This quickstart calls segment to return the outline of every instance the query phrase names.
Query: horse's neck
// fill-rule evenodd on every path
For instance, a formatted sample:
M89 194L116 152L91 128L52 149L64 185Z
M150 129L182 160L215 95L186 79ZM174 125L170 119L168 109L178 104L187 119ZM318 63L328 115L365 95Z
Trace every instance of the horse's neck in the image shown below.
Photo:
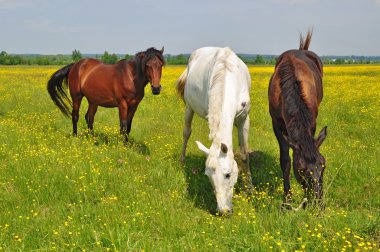
M220 85L210 92L210 96L209 112L213 113L211 118L209 114L210 133L210 137L215 141L219 141L223 143L227 144L227 146L232 146L232 134L235 116L236 114L236 104L237 100L235 87L234 82L236 81L231 73L227 72L224 77L223 83L217 83Z
M144 75L141 69L141 66L137 64L139 63L135 61L133 61L133 67L130 68L133 69L133 83L136 89L136 90L140 90L144 91L145 86L148 84L148 80L147 76Z
M311 132L311 128L310 128L309 124L302 123L302 119L298 117L293 117L292 119L288 120L287 131L289 138L290 136L291 141L298 144L302 154L303 158L304 158L309 161L315 161L316 157L317 149L314 143L314 137Z

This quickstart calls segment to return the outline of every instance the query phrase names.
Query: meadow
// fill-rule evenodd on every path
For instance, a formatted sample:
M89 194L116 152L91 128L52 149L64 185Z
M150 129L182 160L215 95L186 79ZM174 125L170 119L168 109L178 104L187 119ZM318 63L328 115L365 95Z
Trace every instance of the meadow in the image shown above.
M93 134L87 131L84 117L87 107L86 100L82 104L77 137L73 137L71 119L66 118L51 101L46 89L47 80L60 66L35 67L31 66L0 67L0 251L380 251L380 65L365 65L361 66L328 66L324 68L324 96L318 116L317 133L323 126L328 125L328 135L320 150L328 162L324 179L326 208L323 212L312 208L296 212L283 211L280 207L283 197L283 192L278 145L272 130L267 99L267 87L274 67L254 66L248 67L252 77L250 127L251 168L255 189L253 195L246 195L237 184L233 201L234 213L227 218L210 214L217 208L208 178L204 174L205 158L195 145L195 139L209 146L207 122L195 116L185 164L181 165L178 160L182 143L184 105L175 93L175 82L186 66L166 66L163 71L162 80L163 89L160 95L154 97L147 86L146 94L137 111L133 121L130 143L125 146L120 135L117 109L99 108L96 115ZM303 199L302 190L292 175L291 185L294 191L295 205ZM234 147L238 151L236 129L234 135Z

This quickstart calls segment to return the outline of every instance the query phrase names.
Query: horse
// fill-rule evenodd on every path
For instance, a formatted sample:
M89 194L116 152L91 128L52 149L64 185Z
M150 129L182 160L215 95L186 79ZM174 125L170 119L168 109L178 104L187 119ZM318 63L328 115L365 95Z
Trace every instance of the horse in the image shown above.
M209 139L213 141L210 148L205 147L201 142L196 141L198 148L207 156L205 173L209 178L215 192L217 203L217 211L222 214L228 214L232 212L232 203L233 189L238 177L238 169L233 152L232 132L234 124L238 129L238 137L242 158L248 163L248 142L249 124L250 98L249 94L251 83L250 75L247 67L236 55L230 48L204 47L196 50L191 54L187 68L181 75L177 83L177 92L186 104L185 117L185 123L183 131L183 143L180 161L184 163L187 143L192 131L191 126L194 112L204 119L208 120L210 132L209 133ZM244 170L252 185L251 175L248 164Z
M164 48L157 50L153 47L136 54L133 60L121 60L115 64L104 64L99 60L91 58L82 59L76 63L70 64L60 69L53 74L48 82L47 87L48 92L55 105L61 110L63 114L69 117L70 113L69 103L73 109L71 114L73 127L73 135L77 135L77 123L79 119L79 110L83 96L87 99L89 104L85 119L89 130L93 130L94 117L98 107L99 106L110 108L118 107L119 111L120 127L120 133L124 135L126 143L131 129L133 118L139 104L144 96L144 89L148 82L150 82L153 95L160 95L161 87L160 80L161 82L162 67L166 64L163 56ZM72 102L72 105L64 88L68 86Z
M313 32L309 30L305 39L300 34L300 42L298 50L289 50L280 55L276 63L274 72L271 77L268 90L269 106L269 110L272 120L273 130L278 142L280 150L280 165L283 173L284 201L283 206L292 209L290 204L292 196L290 188L290 172L291 162L289 154L289 147L293 148L293 171L297 180L302 186L305 193L306 199L315 202L321 199L323 194L323 176L326 165L325 159L321 154L319 149L327 135L327 126L323 128L316 139L314 137L316 129L316 121L318 113L318 109L323 97L323 88L322 84L323 70L323 66L319 57L313 52L308 50ZM303 207L306 208L306 200Z

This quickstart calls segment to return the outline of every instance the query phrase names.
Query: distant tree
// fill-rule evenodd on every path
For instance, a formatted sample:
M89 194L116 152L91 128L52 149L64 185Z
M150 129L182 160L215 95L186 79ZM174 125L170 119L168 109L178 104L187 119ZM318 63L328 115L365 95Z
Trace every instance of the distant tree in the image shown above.
M8 56L7 52L3 51L1 51L0 56L0 64L5 64L5 63L7 60Z
M178 60L177 64L187 64L188 59L182 54L179 54L177 57L177 62Z
M344 59L338 58L340 59L336 59L334 63L337 64L344 64L345 63Z
M50 61L48 57L46 56L39 56L41 57L37 57L37 64L40 65L49 65L50 63Z
M23 62L22 58L20 57L22 56L17 55L13 55L15 56L11 56L9 59L10 63L10 65L21 65Z
M277 59L274 57L269 60L269 64L274 65L276 64Z
M116 54L109 54L106 50L103 55L101 57L101 61L107 64L115 64L118 60L118 58Z
M135 57L132 55L126 54L124 58L127 60L131 60Z
M259 55L256 55L256 57L254 61L254 64L256 64L260 65L265 64L265 60L264 60L263 56Z
M79 61L82 57L82 55L80 51L76 49L73 51L72 52L72 61L75 62Z
M167 55L166 58L166 60L167 64L172 65L178 65L187 64L188 62L188 58L190 57L183 55L185 54L180 54L175 56L171 55Z

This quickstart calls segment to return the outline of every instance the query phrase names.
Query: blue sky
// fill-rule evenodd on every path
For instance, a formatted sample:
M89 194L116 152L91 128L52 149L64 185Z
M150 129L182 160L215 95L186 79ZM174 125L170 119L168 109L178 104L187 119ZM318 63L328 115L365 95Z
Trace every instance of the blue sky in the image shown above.
M0 49L12 53L69 54L76 48L83 53L96 53L101 54L106 50L111 53L132 54L152 46L159 48L165 45L165 52L171 54L188 53L201 46L229 46L237 53L270 54L277 55L288 49L297 48L299 41L299 32L306 32L309 27L314 27L314 32L310 49L320 55L380 55L380 0L190 0L186 1L176 0L74 0L0 0Z

